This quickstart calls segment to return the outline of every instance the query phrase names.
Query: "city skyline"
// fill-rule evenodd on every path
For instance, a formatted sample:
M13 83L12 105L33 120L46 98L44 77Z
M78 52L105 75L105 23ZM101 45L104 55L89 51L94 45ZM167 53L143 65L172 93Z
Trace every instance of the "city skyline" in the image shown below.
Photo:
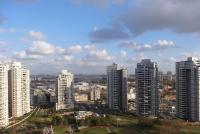
M121 64L128 68L129 74L133 74L137 63L142 59L151 59L158 63L160 70L175 72L175 62L183 60L191 56L200 57L199 53L200 47L198 44L200 37L200 26L199 28L200 13L199 9L200 1L193 0L189 1L157 0L137 0L133 1L127 0L66 0L55 1L39 0L0 0L0 49L1 53L0 58L1 62L20 61L31 70L32 74L57 74L62 69L67 68L72 72L76 74L105 74L105 67L114 62Z

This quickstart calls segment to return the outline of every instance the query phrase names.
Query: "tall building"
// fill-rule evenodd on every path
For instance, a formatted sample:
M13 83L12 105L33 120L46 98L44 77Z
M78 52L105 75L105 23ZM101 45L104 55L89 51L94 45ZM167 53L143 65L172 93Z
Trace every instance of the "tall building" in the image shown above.
M176 63L176 89L177 111L176 113L178 118L180 118L186 120L196 121L200 121L200 101L199 97L200 93L200 60L196 59L198 58L191 57L186 61L181 61Z
M143 116L157 116L158 114L158 107L159 109L158 102L158 70L157 63L153 62L152 63L150 59L145 59L141 61L141 62L137 64L137 67L135 71L136 79L136 110L138 115Z
M8 72L9 85L8 83L9 91L9 116L12 117L19 117L26 113L30 111L30 88L29 71L23 67L21 63L19 62L14 62L10 67L9 74Z
M73 81L74 77L73 74L66 70L62 70L61 74L58 75L56 85L56 95L57 97L56 110L65 109L69 109L74 107L73 100L72 91Z
M30 71L27 69L26 68L22 68L22 110L23 114L30 112Z
M4 128L5 127L9 124L8 111L8 66L3 64L0 64L0 128Z
M112 65L107 67L107 86L108 92L107 101L109 108L116 110L125 111L127 111L127 102L128 104L127 97L127 82L128 76L127 69L125 69L121 66L117 64L113 63Z

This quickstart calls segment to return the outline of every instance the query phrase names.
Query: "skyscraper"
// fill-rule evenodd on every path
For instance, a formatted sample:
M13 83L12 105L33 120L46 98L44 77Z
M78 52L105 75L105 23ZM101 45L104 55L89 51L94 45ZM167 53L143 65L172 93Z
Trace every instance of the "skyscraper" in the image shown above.
M177 113L177 117L185 120L198 121L200 121L200 98L199 100L200 94L200 60L196 59L198 58L191 57L186 61L181 61L176 63L176 87Z
M23 114L30 112L30 71L28 69L24 68L22 68L22 108Z
M61 74L59 74L57 78L56 89L57 101L56 106L56 110L65 109L69 109L74 107L72 93L73 80L74 78L73 74L66 70L62 70Z
M107 101L109 108L116 110L125 111L127 111L127 80L128 78L127 69L125 69L119 65L114 63L112 65L107 67L107 86L108 92Z
M6 127L7 126L9 122L8 117L8 68L10 68L6 65L2 64L0 64L0 128Z
M21 63L17 62L14 62L11 66L9 72L9 116L12 117L19 117L23 115L22 110L22 84L21 79L22 81L22 76L21 67L22 67Z
M152 63L150 59L145 59L138 63L135 71L136 79L136 106L137 114L141 116L157 116L158 114L158 74L158 70L157 63L153 62Z
M30 88L29 71L23 67L21 63L19 62L14 62L10 67L9 74L8 72L9 84L8 83L9 90L9 116L12 117L19 117L26 113L30 111Z

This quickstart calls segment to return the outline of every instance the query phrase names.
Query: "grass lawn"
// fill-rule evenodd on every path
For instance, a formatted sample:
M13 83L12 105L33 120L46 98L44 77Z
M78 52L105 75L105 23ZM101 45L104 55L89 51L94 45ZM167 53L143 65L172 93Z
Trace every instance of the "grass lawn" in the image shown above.
M107 128L112 132L114 132L119 133L119 129L114 127L108 127L110 128L107 127L93 127L85 129L84 129L79 132L78 134L108 134L107 129L106 131Z
M64 134L66 132L67 128L66 126L56 126L52 127L54 128L54 133L57 134Z
M195 128L191 129L182 129L180 130L180 134L200 134L200 128Z

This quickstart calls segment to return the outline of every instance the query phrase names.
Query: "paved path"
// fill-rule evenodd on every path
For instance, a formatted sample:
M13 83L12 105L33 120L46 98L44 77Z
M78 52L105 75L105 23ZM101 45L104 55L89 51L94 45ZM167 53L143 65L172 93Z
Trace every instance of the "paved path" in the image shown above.
M9 129L9 128L15 127L17 125L23 122L33 115L33 113L36 111L36 115L40 108L37 109L37 107L28 116L18 122L17 122L11 125L7 126L5 129ZM37 110L37 111L36 110Z

